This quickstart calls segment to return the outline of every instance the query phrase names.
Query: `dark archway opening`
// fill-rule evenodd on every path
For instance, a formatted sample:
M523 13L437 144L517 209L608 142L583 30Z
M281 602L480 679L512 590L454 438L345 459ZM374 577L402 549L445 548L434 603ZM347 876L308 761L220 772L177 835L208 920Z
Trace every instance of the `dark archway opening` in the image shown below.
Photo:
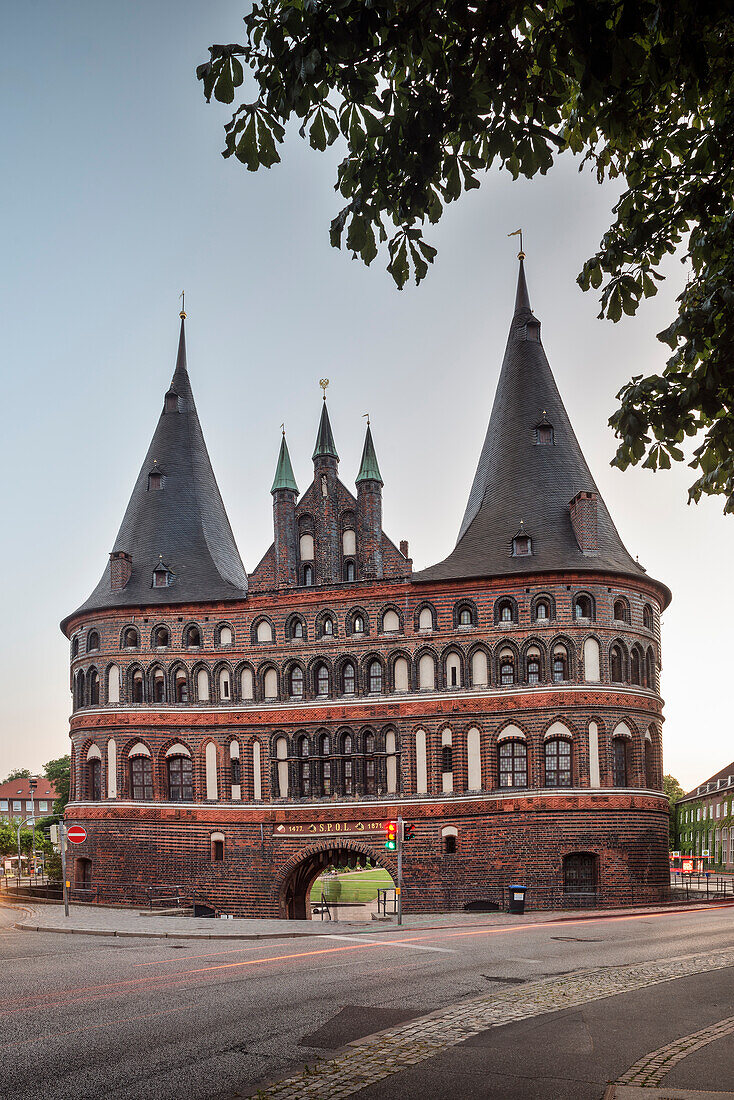
M374 900L379 887L389 882L391 888L395 888L388 872L369 853L347 847L328 847L307 855L288 874L281 894L284 915L287 919L300 920L319 918L326 914L329 919L339 919L339 910L351 905L358 906L362 897ZM371 883L364 889L367 884L359 880L368 877L369 872L382 872L379 883ZM352 911L349 919L355 919Z

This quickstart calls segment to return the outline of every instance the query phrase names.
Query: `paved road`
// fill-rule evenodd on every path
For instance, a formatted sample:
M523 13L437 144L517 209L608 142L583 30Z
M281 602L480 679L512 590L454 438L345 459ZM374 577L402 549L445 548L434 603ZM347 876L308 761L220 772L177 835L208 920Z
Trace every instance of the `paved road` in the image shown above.
M236 943L159 941L19 932L11 927L19 914L0 908L0 950L3 996L0 1038L0 1094L7 1100L82 1100L98 1098L219 1100L252 1092L260 1083L297 1072L352 1040L473 998L521 996L525 984L596 968L601 976L616 973L611 968L634 965L640 970L651 960L673 961L700 952L721 952L734 947L734 908L537 924L520 918L515 926L485 926L393 931L382 935ZM733 969L683 979L693 1017L698 999L716 1021L734 1014ZM427 1095L425 1082L411 1082L425 1097L458 1099L444 1061L427 1059L421 1072L435 1075L435 1086ZM502 1056L504 1068L520 1072L526 1052L526 1040L507 1047ZM654 989L673 995L677 981L651 987L646 1013L655 1020L655 1040L661 1034ZM644 991L596 1002L600 1006L642 996ZM391 1079L389 1095L399 1095L402 1073ZM569 1051L567 1039L553 1057L559 1065ZM503 1091L481 1091L467 1095L504 1096ZM630 1066L641 1053L635 1048L629 1059ZM713 1012L710 990L717 989ZM529 1087L520 1096L537 1095Z

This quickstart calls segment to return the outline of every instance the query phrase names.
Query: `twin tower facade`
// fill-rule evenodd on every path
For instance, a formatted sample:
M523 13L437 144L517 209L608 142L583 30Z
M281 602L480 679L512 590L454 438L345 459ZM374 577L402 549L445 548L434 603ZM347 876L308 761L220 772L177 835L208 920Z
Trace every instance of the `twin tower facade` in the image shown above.
M241 561L209 459L189 382L183 317L176 366L159 421L102 578L86 602L61 623L71 645L71 797L66 818L87 828L87 840L74 852L74 889L81 899L139 901L149 889L190 891L219 911L240 915L308 917L310 885L327 866L381 864L396 878L395 857L384 849L384 823L400 815L416 828L403 862L404 908L416 910L500 906L510 883L523 880L536 906L653 900L666 889L668 818L662 787L660 617L671 596L625 550L584 459L553 378L530 302L521 259L513 318L486 437L455 548L443 562L414 573L406 542L396 546L381 529L383 480L369 424L354 493L339 479L339 458L325 400L321 408L309 487L300 495L283 435L272 488L274 541L249 577Z

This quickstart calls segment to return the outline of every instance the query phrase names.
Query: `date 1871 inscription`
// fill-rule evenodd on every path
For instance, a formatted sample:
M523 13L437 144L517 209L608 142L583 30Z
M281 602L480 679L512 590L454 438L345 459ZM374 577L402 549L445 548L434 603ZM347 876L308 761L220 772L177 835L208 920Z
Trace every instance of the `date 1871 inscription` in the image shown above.
M384 831L384 822L347 821L345 822L298 822L278 824L274 829L274 837L301 836L329 836L362 835Z

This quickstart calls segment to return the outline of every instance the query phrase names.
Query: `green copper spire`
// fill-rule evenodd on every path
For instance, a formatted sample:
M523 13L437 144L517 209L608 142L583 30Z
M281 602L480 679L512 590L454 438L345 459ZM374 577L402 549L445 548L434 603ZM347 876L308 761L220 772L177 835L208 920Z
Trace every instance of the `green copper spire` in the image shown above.
M315 447L312 457L314 461L320 457L332 457L338 460L339 457L336 449L324 396L324 400Z
M362 456L360 469L356 479L357 483L369 480L378 481L380 485L384 484L381 476L372 438L370 425L368 421Z
M285 432L283 432L275 476L271 491L272 494L280 490L290 490L298 495L298 488L295 480L285 436Z

